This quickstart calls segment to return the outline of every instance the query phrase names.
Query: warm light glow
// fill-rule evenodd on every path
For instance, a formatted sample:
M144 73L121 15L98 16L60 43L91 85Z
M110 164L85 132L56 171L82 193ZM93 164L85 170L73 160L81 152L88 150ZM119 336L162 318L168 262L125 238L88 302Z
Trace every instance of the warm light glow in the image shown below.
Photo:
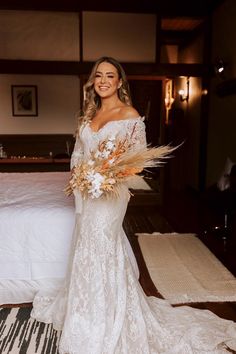
M174 99L172 96L171 98L167 97L165 99L165 105L167 109L170 109L174 101Z
M187 77L186 80L185 86L186 85L185 89L180 89L178 92L181 101L187 101L188 103L189 97L189 77Z
M165 91L165 105L166 109L170 109L174 101L173 94L173 84L172 80L168 79L166 82Z
M166 81L165 88L165 99L164 99L166 110L166 119L165 123L168 124L169 118L169 110L171 109L173 102L174 104L173 89L173 81L171 79L167 79Z
M182 89L181 88L178 92L180 96L181 94L183 96L185 93L186 92Z

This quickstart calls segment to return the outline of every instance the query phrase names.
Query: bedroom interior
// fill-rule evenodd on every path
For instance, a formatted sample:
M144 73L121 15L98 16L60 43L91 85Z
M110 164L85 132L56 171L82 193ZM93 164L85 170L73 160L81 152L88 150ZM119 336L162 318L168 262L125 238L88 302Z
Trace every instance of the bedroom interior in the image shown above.
M82 88L94 60L105 54L117 58L123 65L128 77L131 89L133 104L145 119L148 143L154 146L163 144L182 145L171 159L160 169L152 169L145 172L144 184L136 179L130 186L132 195L124 222L124 227L137 258L141 273L140 281L147 295L163 296L149 274L158 265L149 257L152 246L142 245L140 234L160 233L196 236L201 243L199 250L206 255L206 267L220 260L219 274L225 274L228 301L219 296L216 301L188 301L192 306L209 309L222 317L236 321L236 299L230 297L235 285L236 267L235 249L236 245L235 180L236 142L235 136L236 50L232 43L236 35L235 26L236 7L235 0L200 0L196 3L159 0L133 3L132 1L79 3L73 0L18 2L14 0L1 0L0 5L0 85L1 89L0 108L0 140L4 153L0 158L0 241L0 250L5 259L1 255L0 305L6 311L0 315L0 328L8 316L7 309L19 306L26 310L21 315L24 323L35 287L47 284L38 282L38 262L45 262L43 272L47 273L47 260L55 282L63 276L65 257L65 237L59 231L71 230L73 209L73 200L63 197L63 187L68 178L75 131L82 98ZM44 252L47 242L54 244L55 240L46 233L43 240L36 234L44 229L44 221L36 220L38 211L43 219L47 213L53 216L48 227L53 227L53 217L62 218L58 233L60 241L54 255ZM38 88L36 97L31 96L30 107L17 105L12 90L12 86L19 86L22 94L34 86ZM34 264L35 280L24 267L21 259L35 257L35 249L39 251ZM28 255L20 246L22 239L26 242L32 241ZM10 264L14 248L18 251L14 254L17 270ZM9 282L9 294L4 293L4 281ZM7 223L8 213L15 217L14 222ZM21 300L17 302L16 289L19 285ZM27 238L31 234L33 221L35 225L33 239ZM50 344L58 339L50 332ZM17 229L18 235L12 244L13 235ZM38 193L33 198L35 187Z

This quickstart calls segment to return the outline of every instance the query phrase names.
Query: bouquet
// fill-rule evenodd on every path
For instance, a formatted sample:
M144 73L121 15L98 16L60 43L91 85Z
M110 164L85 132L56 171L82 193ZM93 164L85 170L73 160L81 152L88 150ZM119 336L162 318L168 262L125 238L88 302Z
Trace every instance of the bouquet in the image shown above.
M108 196L114 196L118 194L119 184L125 181L127 178L138 174L148 167L154 167L161 166L164 162L165 159L171 157L170 153L177 148L168 146L170 145L165 145L158 147L150 147L146 146L134 149L128 139L120 140L115 137L111 137L101 142L100 142L96 150L91 152L90 159L82 161L72 169L71 177L67 186L65 189L65 194L70 195L75 189L79 190L84 198L90 197L93 198L98 198L103 195Z

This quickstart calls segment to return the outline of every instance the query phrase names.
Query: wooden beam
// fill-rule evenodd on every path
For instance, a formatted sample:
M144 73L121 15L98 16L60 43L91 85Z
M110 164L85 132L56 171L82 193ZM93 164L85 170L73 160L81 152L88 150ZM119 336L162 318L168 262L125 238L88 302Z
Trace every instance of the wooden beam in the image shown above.
M92 63L79 62L73 61L45 61L23 60L10 60L0 59L0 73L5 74L29 74L62 75L77 75L89 72L92 66Z
M116 12L131 13L158 13L162 16L171 17L198 17L204 16L213 11L219 3L224 0L198 0L197 2L193 2L189 6L189 0L182 0L181 2L174 0L165 1L167 0L160 1L154 0L143 1L123 0L104 0L99 2L95 0L84 1L72 0L36 0L32 1L28 0L21 1L17 0L0 0L0 9L21 10L46 11L64 11L68 12L91 11Z
M142 75L165 76L173 77L180 76L188 76L199 77L208 76L210 71L208 65L196 64L174 64L162 63L158 64L148 63L123 63L123 66L127 74L134 75Z
M0 74L31 74L54 75L77 75L88 74L93 66L93 62L59 61L12 60L11 60L0 59ZM208 65L196 64L179 64L145 63L122 63L127 75L143 75L164 76L177 77L175 76L210 77L212 70Z

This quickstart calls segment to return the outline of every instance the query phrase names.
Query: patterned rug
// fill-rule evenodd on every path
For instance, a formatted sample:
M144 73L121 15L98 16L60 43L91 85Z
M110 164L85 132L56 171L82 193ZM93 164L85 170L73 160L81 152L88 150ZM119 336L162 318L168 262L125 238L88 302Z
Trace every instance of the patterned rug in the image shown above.
M60 336L60 332L54 330L51 325L38 322L34 320L30 317L31 307L16 307L12 308L0 308L0 353L3 354L59 354L57 349Z
M143 233L137 233L138 241L146 264L151 278L158 291L162 294L162 296L173 304L177 304L195 302L219 302L236 301L236 278L228 270L202 242L195 234L188 234L166 233L162 234L156 232L151 234Z

